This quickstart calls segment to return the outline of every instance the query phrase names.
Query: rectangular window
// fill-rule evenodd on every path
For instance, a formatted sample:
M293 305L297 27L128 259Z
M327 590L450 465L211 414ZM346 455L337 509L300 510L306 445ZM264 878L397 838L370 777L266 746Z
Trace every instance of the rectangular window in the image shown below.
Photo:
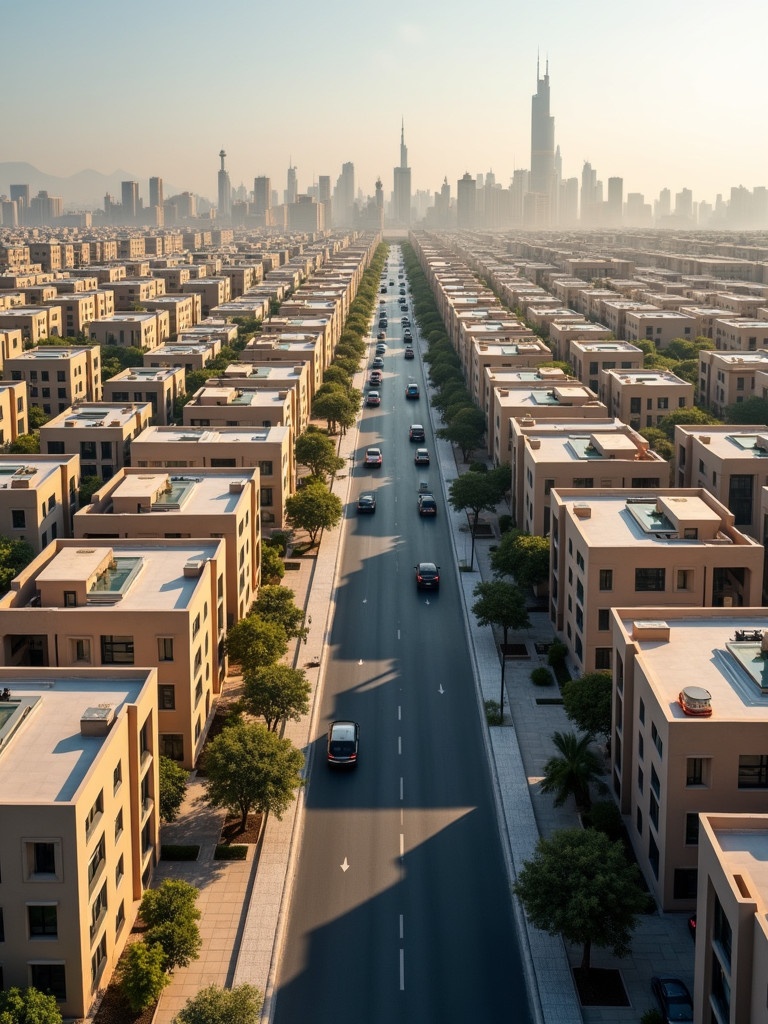
M649 844L648 859L655 878L658 879L659 869L659 850L652 833L649 832Z
M768 789L768 755L740 755L738 773L738 789Z
M77 595L76 591L68 591L64 590L64 607L77 607Z
M85 821L85 832L87 838L89 836L94 824L99 820L103 812L103 789L99 793L91 808Z
M56 875L56 843L52 842L33 842L33 850L32 875Z
M132 636L101 635L101 656L102 664L134 664L134 641Z
M193 622L192 629L192 637L195 638L199 632L201 619L200 618L200 614L198 613Z
M653 765L651 765L651 779L650 784L654 794L658 797L660 797L660 781L655 769Z
M115 888L118 888L124 876L125 871L124 866L124 857L122 854L118 860L117 865L115 872Z
M685 841L686 845L693 845L697 846L699 842L699 817L698 813L687 813L685 827Z
M58 1002L66 1002L67 995L66 988L66 978L65 965L61 963L29 963L31 982L33 987L47 994L53 995Z
M638 734L638 758L643 761L644 758L644 736L641 730Z
M732 929L724 910L717 896L715 896L715 902L713 926L713 940L717 943L726 965L730 970L732 951Z
M89 886L92 883L105 859L105 838L103 833L89 861L88 868L88 880Z
M643 829L643 818L641 810L639 806L636 811L636 830L638 835L642 835Z
M258 467L261 475L269 476L273 475L273 464L272 460L262 460L258 462Z
M701 786L705 784L704 767L704 759L699 757L689 757L686 761L686 786L690 787L695 786Z
M159 710L175 710L175 686L170 684L161 684L158 689L159 697Z
M606 631L610 629L610 609L598 609L598 631Z
M639 568L635 570L635 592L665 591L665 568Z
M91 647L89 639L84 639L72 638L71 643L72 659L76 662L91 664Z
M80 455L82 460L96 460L96 441L84 441L80 443Z
M640 723L644 725L645 719L645 707L644 700L640 697L639 704L639 711L638 715Z
M638 791L641 795L644 791L644 773L642 767L638 764L637 773L637 785Z
M271 507L273 504L273 488L269 487L262 487L260 490L260 505L264 507Z
M612 591L613 587L613 570L609 569L601 569L599 575L599 589L602 591Z
M658 802L654 794L650 794L649 807L649 819L658 833L659 809Z
M115 819L115 841L117 842L122 834L124 829L123 820L123 813L122 809L120 809Z
M698 873L697 868L678 868L674 870L673 883L673 898L677 900L695 900L697 895Z
M158 653L159 661L164 662L173 661L174 659L173 637L158 637Z
M40 904L38 905L28 905L28 925L30 938L49 937L58 937L57 914L57 904Z
M663 757L663 743L661 738L654 723L652 721L651 730L651 734L652 740L657 750L659 757Z
M104 934L98 944L92 956L91 969L92 984L96 985L100 977L107 959L107 951L106 934Z
M182 734L160 734L160 754L178 761L183 761L184 757L183 738Z
M11 510L12 528L15 529L22 529L26 528L26 515L25 510Z
M610 670L612 663L612 647L601 647L595 649L595 664L596 670Z

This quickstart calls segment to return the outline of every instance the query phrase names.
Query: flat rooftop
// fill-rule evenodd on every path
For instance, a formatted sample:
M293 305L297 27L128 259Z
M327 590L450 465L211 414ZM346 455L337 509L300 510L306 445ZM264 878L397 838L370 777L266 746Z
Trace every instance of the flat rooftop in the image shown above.
M768 459L768 427L763 433L749 432L715 433L709 434L704 431L693 436L699 439L702 435L710 437L710 441L707 447L723 460L736 458L764 460Z
M43 425L49 428L53 427L60 428L70 423L70 428L91 429L97 427L120 427L133 422L137 410L147 408L149 403L102 403L97 406L82 405L70 408Z
M39 461L33 455L25 457L23 461L18 457L11 457L11 461L0 460L0 489L16 489L22 486L32 489L36 488L51 476L59 477L61 463L72 457L63 455L59 461ZM24 484L19 483L24 480Z
M66 348L51 346L49 347L41 346L29 350L22 353L17 356L9 357L9 359L21 359L30 361L39 360L62 360L85 354L92 350L88 347L78 347Z
M679 546L683 545L706 546L707 540L681 538L673 521L663 512L658 511L658 504L673 501L675 512L681 523L692 523L698 526L706 525L717 534L712 542L720 546L728 540L717 528L723 522L718 512L697 495L686 495L667 488L655 494L644 495L641 490L633 497L585 488L577 496L560 494L564 505L570 508L580 533L591 548ZM589 506L590 517L581 517L573 507ZM638 462L638 466L648 465Z
M163 381L173 376L178 373L179 367L131 367L114 376L104 383L122 382L135 380L147 382L156 381Z
M253 471L241 470L222 473L217 472L215 476L205 474L160 472L128 474L111 493L112 502L130 503L134 514L138 502L151 497L150 513L178 513L204 515L233 513L241 497L241 492L236 491L230 492L230 484L246 482L252 478ZM94 514L102 514L99 506L85 506L85 515L91 508Z
M719 317L718 322L729 327L736 327L746 329L753 329L765 331L768 330L768 320L759 319L751 319L744 317ZM768 302L768 299L759 301Z
M720 851L719 860L725 872L731 876L745 876L753 883L749 888L761 915L765 916L765 895L768 891L768 816L764 828L739 830L736 826L739 818L735 816L711 814L710 818L716 843ZM723 827L719 827L717 819L728 818Z
M117 716L125 705L136 701L147 680L148 669L129 670L118 680L107 670L87 676L60 678L54 670L8 670L0 674L0 685L11 689L11 703L1 705L4 717L12 709L6 723L0 716L0 736L13 732L4 743L0 743L0 765L4 778L13 782L4 787L2 803L15 805L65 803L72 799L110 736L82 736L79 723L86 709L106 704L114 708ZM21 716L25 708L30 708L22 722L14 721L13 715Z
M583 427L580 431L575 431L566 435L556 434L535 435L540 442L537 448L527 448L534 462L548 463L553 462L602 462L631 461L633 466L639 471L646 466L659 461L658 458L639 460L634 459L640 449L630 436L617 431L611 431L603 433L593 433ZM584 421L585 426L591 421Z
M286 426L275 426L258 428L228 427L213 428L207 427L179 427L175 426L161 427L150 426L140 433L132 442L132 447L147 442L173 443L177 442L226 445L233 443L262 442L282 442L292 429Z
M671 385L685 385L689 387L694 387L690 383L678 377L670 371L661 370L629 369L614 369L605 371L617 379L619 383L632 385L641 384L646 386Z
M599 354L621 352L641 355L643 351L630 342L620 341L581 341L578 339L573 339L572 345L586 353L594 353Z
M736 640L737 635L756 636L768 628L768 616L756 609L749 610L742 616L719 617L716 609L707 608L696 615L664 618L664 610L654 611L654 617L621 618L625 628L631 636L634 622L647 621L667 623L670 641L638 639L634 640L639 652L638 656L669 720L683 721L706 728L707 723L721 721L765 722L768 711L768 663L760 653L760 639ZM714 713L710 719L695 719L685 715L677 702L682 679L710 691Z

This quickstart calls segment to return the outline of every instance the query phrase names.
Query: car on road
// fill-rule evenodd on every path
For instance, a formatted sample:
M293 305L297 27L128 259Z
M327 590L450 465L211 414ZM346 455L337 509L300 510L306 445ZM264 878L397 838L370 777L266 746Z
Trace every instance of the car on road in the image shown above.
M390 280L389 283L389 285L394 286L394 280Z
M428 449L424 448L417 448L414 457L414 463L417 465L430 465L430 455Z
M404 358L407 360L411 360L415 358L414 349L410 346L406 346L404 353Z
M432 562L420 562L415 567L415 577L417 590L423 590L428 589L435 590L439 589L439 566Z
M384 355L387 350L387 346L383 341L379 341L376 345L375 351L377 355Z
M369 386L375 387L379 387L381 385L383 378L381 370L371 370L369 378Z
M372 367L375 369L383 369L384 365L384 359L380 356L375 356L372 363Z
M366 400L366 404L369 406L379 406L381 403L381 398L380 394L378 390L370 390L367 395Z
M400 306L402 312L406 312L408 311L408 307L406 303L402 302Z
M405 398L411 400L415 400L419 399L420 395L419 388L416 383L410 383L406 386L405 393Z
M386 334L384 330L380 330L377 334L377 340L383 341L386 337Z
M427 492L423 493L420 492L417 497L417 503L418 511L421 516L437 516L437 504L433 494Z
M378 468L382 466L383 461L381 449L377 447L372 447L367 449L364 459L364 465L374 468Z
M403 338L404 342L409 343L412 341L412 335L409 329L407 327L403 333Z
M654 976L651 980L651 987L660 1009L665 1024L675 1024L675 1022L686 1022L693 1021L693 1005L690 993L686 985L678 978L667 976Z
M359 746L359 724L353 721L343 720L338 720L331 723L328 730L327 743L327 761L329 766L350 767L355 767L357 763Z
M409 427L409 441L425 441L425 431L422 424L414 423Z
M357 503L357 513L375 513L376 509L376 499L375 494L368 492L359 495Z
M380 293L385 294L383 293L387 293L388 290L386 285L382 285L380 289Z

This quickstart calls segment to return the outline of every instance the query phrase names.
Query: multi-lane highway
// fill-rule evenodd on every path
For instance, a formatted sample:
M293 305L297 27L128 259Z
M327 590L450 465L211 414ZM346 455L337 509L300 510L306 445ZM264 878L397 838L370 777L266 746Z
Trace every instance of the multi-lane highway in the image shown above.
M363 1024L478 1022L530 1022L529 1011L472 677L456 575L437 470L421 360L405 361L398 291L399 247L392 248L387 269L387 343L380 406L363 412L338 579L338 594L306 799L306 813L276 987L273 1020L279 1024L359 1022ZM359 765L353 770L329 769L325 761L325 734L330 721L351 718L360 723ZM416 591L414 567L418 561L434 561L442 568L439 593ZM431 478L438 501L437 517L421 517L417 510L417 483ZM355 501L366 490L377 494L376 513L358 516ZM381 469L363 468L364 451L373 444L383 450ZM431 467L414 466L414 450L424 443L434 457ZM426 442L411 443L407 433L412 422L425 424ZM418 401L405 400L405 387L412 377L422 392Z

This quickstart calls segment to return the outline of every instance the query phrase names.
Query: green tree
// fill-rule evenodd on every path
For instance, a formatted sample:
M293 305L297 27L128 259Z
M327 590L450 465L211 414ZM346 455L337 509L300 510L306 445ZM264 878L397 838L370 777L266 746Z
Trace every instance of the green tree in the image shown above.
M464 462L468 461L472 453L482 445L484 430L478 428L476 424L460 420L456 420L448 426L438 429L436 433L439 438L447 440L459 447L462 453L462 458Z
M481 511L494 511L502 496L500 478L494 473L481 473L469 471L452 480L449 490L449 502L455 511L466 511L472 513L471 532L472 539L470 568L472 568L474 559L475 535L478 517Z
M82 507L91 503L94 493L102 486L104 482L102 478L97 476L86 476L81 478L78 496L79 505Z
M768 424L768 400L754 395L743 402L730 405L725 410L726 421L730 424L750 425L755 424Z
M283 664L276 664L253 670L247 670L243 673L244 685L244 706L250 714L264 718L268 729L273 731L281 721L289 718L297 721L310 710L311 687L303 670L294 668Z
M622 957L628 953L637 915L645 909L646 897L641 887L639 871L635 865L629 864L620 841L611 842L605 834L594 829L561 829L550 838L539 840L534 857L523 865L514 888L531 923L551 935L561 935L567 942L582 946L582 968L589 969L592 945L610 949L615 956Z
M549 539L513 530L503 535L496 549L491 556L491 564L495 574L513 576L520 587L528 589L546 581L549 576L550 548Z
M325 483L328 476L340 471L345 465L345 460L338 456L336 443L326 434L314 427L310 427L296 439L294 447L296 462L309 468L312 475Z
M277 662L287 653L288 641L285 631L278 622L265 620L253 612L236 623L229 629L226 639L227 654L244 668L252 669Z
M285 573L285 566L279 550L266 543L262 542L261 556L261 562L262 580L271 583L284 577Z
M63 1019L54 995L46 994L33 987L21 989L13 987L5 990L0 990L0 1024L61 1024Z
M167 823L173 822L178 816L186 791L188 773L177 761L161 754L159 762L159 812L161 821Z
M39 430L39 427L45 424L51 418L50 414L45 413L40 406L33 405L28 407L28 426L32 432Z
M611 671L594 671L565 683L562 690L564 709L567 716L579 729L591 736L602 736L607 738L611 730L612 676Z
M698 337L692 340L682 338L674 339L667 345L664 351L667 355L674 359L681 361L698 360L699 352L703 350L714 350L716 346L714 340L704 337Z
M148 927L143 940L149 946L160 944L165 957L164 970L171 972L177 968L185 966L198 957L202 942L198 925L201 914L195 904L199 896L199 889L182 880L165 880L158 888L145 891L139 909L140 916Z
M239 814L241 818L241 831L245 829L249 812L273 813L280 820L299 786L303 784L301 773L304 763L304 755L287 739L283 739L260 723L253 724L242 722L225 727L208 745L205 753L206 791L208 801L215 807L223 807L233 814Z
M554 805L558 807L563 805L572 794L579 810L589 810L591 804L590 785L598 780L604 770L601 759L591 748L592 736L588 734L580 736L573 732L563 733L558 731L553 734L552 740L559 753L546 761L541 789L543 793L555 795Z
M171 982L165 968L166 958L162 946L158 943L149 946L144 940L129 944L120 962L120 971L119 980L120 988L130 1007L137 1014L157 1002L163 989Z
M27 541L0 536L0 595L7 592L13 579L35 558L35 551Z
M337 384L322 385L315 395L312 406L312 414L321 418L326 419L329 433L334 434L338 425L342 434L354 423L359 407L350 396L349 390Z
M285 503L286 519L293 527L305 530L309 534L311 545L315 544L317 537L321 529L333 529L341 521L343 514L342 501L321 482L317 482L303 488L287 499Z
M654 451L662 458L670 462L674 460L674 445L664 432L655 427L650 428L643 428L640 433L649 443L650 449Z
M323 377L323 383L336 383L346 388L352 387L352 379L350 375L340 367L332 364L326 368Z
M295 592L289 588L278 585L264 585L260 590L258 598L253 607L252 611L267 621L276 622L282 626L288 638L304 639L308 631L304 625L304 611L295 604Z
M199 991L187 1001L185 1005L174 1018L172 1024L259 1024L263 999L259 990L247 983L228 989L211 985Z
M501 626L503 632L503 642L506 647L509 629L519 630L531 626L522 592L516 585L502 580L480 581L474 588L473 593L477 600L471 608L480 626L491 625Z
M674 442L674 430L676 425L700 425L717 424L721 422L715 417L700 408L694 406L676 409L662 418L656 426L666 435L669 441Z
M30 433L22 434L18 435L16 439L7 445L6 452L13 454L27 454L31 455L40 453L40 444L39 431L36 430Z

